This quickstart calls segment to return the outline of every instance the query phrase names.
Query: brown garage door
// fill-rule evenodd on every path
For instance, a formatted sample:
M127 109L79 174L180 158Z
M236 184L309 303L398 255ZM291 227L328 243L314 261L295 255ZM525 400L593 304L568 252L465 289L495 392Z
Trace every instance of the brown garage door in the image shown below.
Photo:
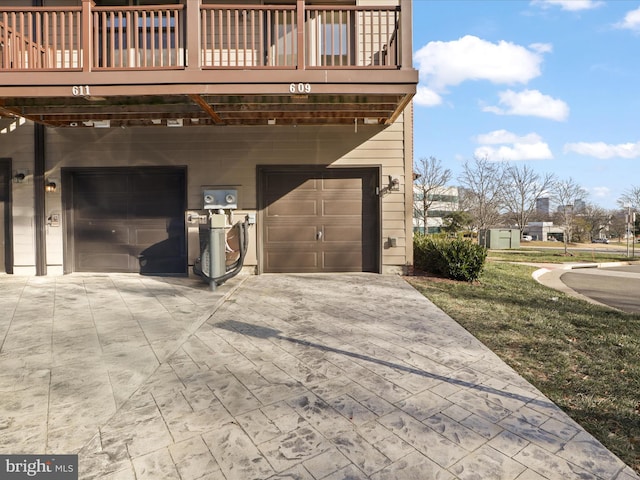
M265 272L348 272L359 271L378 272L378 240L379 236L378 207L379 201L375 190L378 183L378 170L374 168L330 168L296 170L265 167L260 173L262 207L263 213L263 268Z
M82 272L137 272L147 274L185 274L187 270L184 213L186 204L185 197L185 172L183 168L174 169L100 169L85 171L77 170L70 172L72 216L68 234L72 237L74 270Z

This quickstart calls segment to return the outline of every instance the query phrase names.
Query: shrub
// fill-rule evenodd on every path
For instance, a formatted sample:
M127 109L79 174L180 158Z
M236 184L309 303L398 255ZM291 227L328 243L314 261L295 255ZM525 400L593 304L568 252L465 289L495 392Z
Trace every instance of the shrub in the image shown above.
M461 280L471 282L477 280L482 272L487 255L487 249L468 240L458 238L452 239L416 234L414 238L414 264L415 268L456 280Z

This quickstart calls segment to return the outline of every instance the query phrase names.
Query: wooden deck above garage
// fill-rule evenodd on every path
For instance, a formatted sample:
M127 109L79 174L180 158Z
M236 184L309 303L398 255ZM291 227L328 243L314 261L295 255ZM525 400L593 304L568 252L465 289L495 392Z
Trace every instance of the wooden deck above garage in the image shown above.
M106 6L107 1L69 0L69 6L24 7L16 0L16 6L7 6L10 0L0 5L0 115L23 117L52 127L179 126L201 125L336 124L389 124L399 115L415 93L418 76L411 63L411 0L400 0L388 6L326 5L298 0L271 5L206 3L202 0L158 0L159 5L131 6Z

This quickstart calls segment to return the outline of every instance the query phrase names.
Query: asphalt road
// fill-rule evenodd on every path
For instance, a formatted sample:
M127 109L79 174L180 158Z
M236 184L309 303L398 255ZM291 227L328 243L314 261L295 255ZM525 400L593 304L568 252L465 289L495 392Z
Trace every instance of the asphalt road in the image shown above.
M560 278L562 282L572 289L599 302L630 313L640 313L640 265L605 268L585 268L575 269L563 274Z

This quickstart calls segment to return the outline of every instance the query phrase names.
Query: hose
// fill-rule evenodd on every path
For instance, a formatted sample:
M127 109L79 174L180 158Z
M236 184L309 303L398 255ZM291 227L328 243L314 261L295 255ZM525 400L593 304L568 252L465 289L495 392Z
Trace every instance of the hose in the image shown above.
M240 256L236 262L227 268L227 273L221 276L212 279L215 283L219 285L238 274L242 269L248 246L248 236L247 232L248 224L248 219L245 219L245 221L238 225L240 237L239 244Z
M205 274L198 262L193 266L194 273L198 274L209 281L213 280L216 284L220 285L229 279L237 275L242 269L248 248L248 219L245 219L245 222L237 224L239 232L239 248L240 256L234 263L226 268L227 272L219 277L212 278Z

